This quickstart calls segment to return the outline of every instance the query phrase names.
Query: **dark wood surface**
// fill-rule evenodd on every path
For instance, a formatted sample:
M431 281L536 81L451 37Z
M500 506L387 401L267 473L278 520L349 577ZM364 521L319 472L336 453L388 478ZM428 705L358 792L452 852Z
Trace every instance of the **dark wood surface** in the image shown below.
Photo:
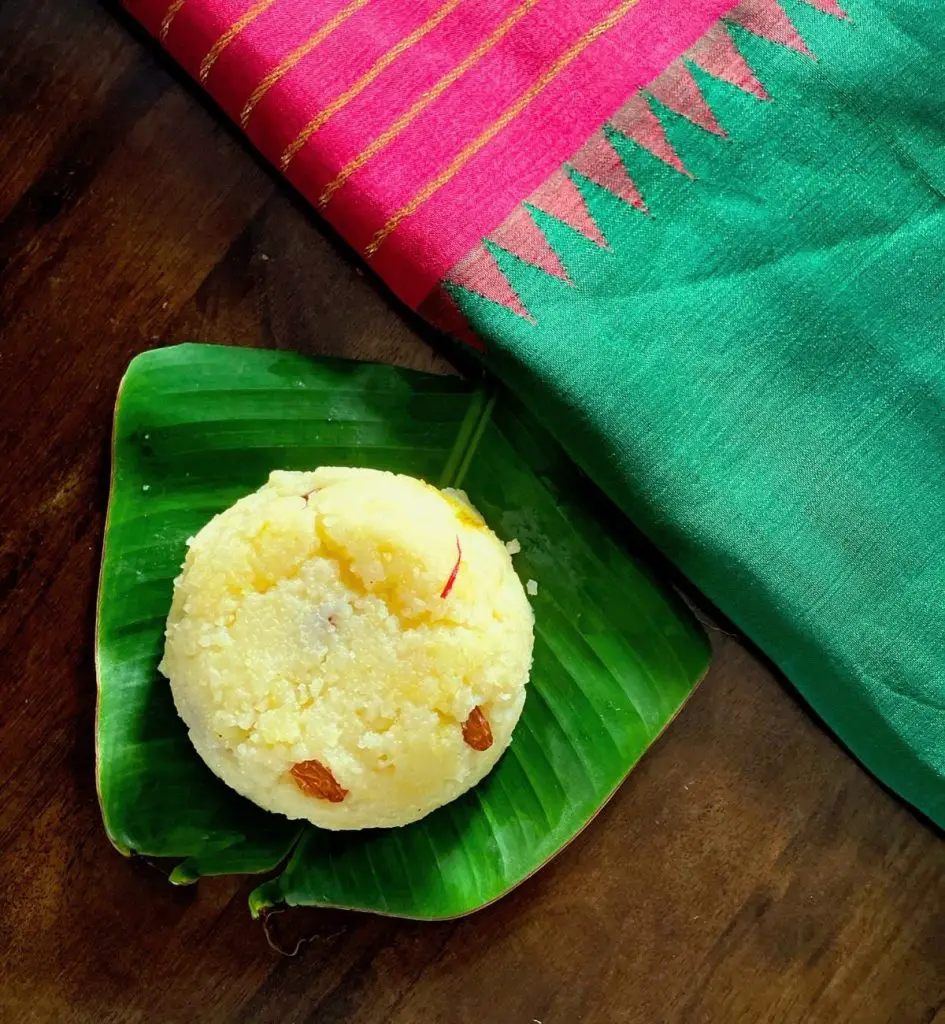
M942 839L865 775L813 721L781 682L731 638L718 635L716 666L678 720L597 820L556 861L500 903L462 921L426 925L338 912L274 919L281 942L312 935L294 959L275 954L246 911L247 884L215 879L176 890L151 866L114 853L100 826L93 776L93 610L107 487L110 418L116 387L129 358L145 348L190 339L379 358L422 368L447 368L410 323L124 19L89 0L0 0L0 680L0 1021L205 1021L532 1024L704 1021L945 1022L945 849Z

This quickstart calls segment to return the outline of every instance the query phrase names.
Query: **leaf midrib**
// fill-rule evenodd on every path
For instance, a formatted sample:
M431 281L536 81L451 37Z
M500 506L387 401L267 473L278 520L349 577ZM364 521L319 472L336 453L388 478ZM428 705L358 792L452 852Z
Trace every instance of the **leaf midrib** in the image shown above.
M496 400L496 393L484 386L472 392L468 409L461 423L455 440L449 452L438 484L439 488L452 487L460 487L492 415Z

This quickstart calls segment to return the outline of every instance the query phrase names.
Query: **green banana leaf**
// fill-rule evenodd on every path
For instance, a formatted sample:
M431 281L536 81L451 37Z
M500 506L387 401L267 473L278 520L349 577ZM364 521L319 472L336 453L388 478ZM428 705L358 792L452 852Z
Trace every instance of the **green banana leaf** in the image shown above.
M379 365L312 359L280 352L186 345L141 354L128 368L116 405L112 484L104 549L97 624L98 708L97 726L98 785L105 828L118 850L177 859L172 881L189 882L207 874L271 872L289 858L283 870L255 890L250 901L253 913L277 903L347 907L428 920L469 913L504 894L544 864L586 825L680 708L707 668L709 645L687 610L649 576L630 550L628 529L550 437L511 395L458 380ZM333 833L262 811L222 784L194 753L158 668L173 582L185 555L185 543L209 518L263 483L272 469L310 469L323 464L375 467L408 473L442 485L462 486L499 536L522 544L514 563L522 578L537 581L534 665L526 705L509 750L485 781L458 801L405 828Z

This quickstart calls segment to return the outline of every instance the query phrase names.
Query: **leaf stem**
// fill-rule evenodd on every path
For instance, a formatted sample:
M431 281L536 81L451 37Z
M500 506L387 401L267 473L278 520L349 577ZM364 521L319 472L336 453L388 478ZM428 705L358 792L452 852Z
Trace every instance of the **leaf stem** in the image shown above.
M448 457L439 483L440 487L460 487L481 439L490 420L496 400L496 392L487 388L482 388L473 393L470 404Z

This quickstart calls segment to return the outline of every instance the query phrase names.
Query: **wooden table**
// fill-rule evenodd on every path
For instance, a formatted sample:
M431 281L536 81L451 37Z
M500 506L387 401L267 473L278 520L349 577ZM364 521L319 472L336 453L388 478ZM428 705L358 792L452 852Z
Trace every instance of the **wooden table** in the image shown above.
M329 911L277 922L281 941L312 934L295 959L273 953L245 908L248 886L227 878L177 890L144 861L125 861L109 846L100 823L93 775L93 610L107 488L110 421L116 386L130 357L145 348L187 339L377 358L428 369L447 368L405 316L118 12L89 0L3 0L0 4L0 504L0 638L3 702L0 718L0 1021L215 1021L554 1024L689 1021L945 1022L945 846L940 838L862 772L822 730L769 668L727 636L718 635L715 668L678 720L593 825L550 866L495 906L458 922L425 924Z

